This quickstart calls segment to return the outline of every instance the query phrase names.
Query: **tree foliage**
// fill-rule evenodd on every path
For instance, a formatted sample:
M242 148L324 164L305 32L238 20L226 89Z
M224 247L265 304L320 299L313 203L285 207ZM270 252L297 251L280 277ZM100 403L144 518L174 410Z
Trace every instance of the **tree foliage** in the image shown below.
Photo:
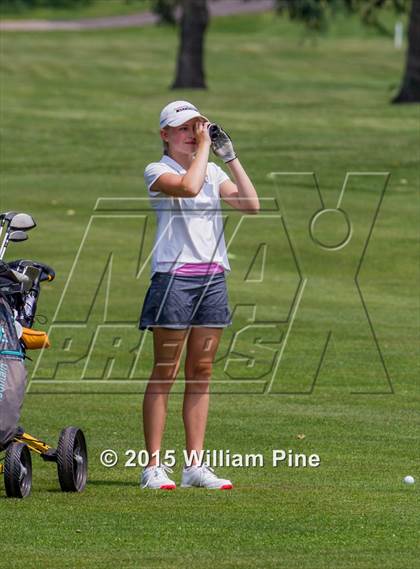
M175 12L179 2L178 0L153 0L152 4L152 8L155 13L159 16L162 23L172 24L174 25L176 23Z
M381 19L381 10L386 9L392 10L397 14L407 13L409 9L410 0L297 0L277 0L277 9L279 13L287 13L291 19L304 22L308 29L316 31L326 31L329 21L340 11L358 14L364 24L375 27L379 32L391 35L393 31L386 28Z
M64 8L91 4L93 0L0 0L0 8L5 11L10 10L15 10L37 8L41 7L56 8Z
M338 10L343 9L350 13L357 13L364 24L374 27L381 33L391 36L395 31L387 27L383 22L381 16L385 10L392 11L398 16L410 12L408 35L408 46L404 77L398 94L391 102L398 103L415 103L420 102L420 0L381 0L277 0L278 12L287 12L290 18L304 22L308 29L321 31L326 29L331 18Z

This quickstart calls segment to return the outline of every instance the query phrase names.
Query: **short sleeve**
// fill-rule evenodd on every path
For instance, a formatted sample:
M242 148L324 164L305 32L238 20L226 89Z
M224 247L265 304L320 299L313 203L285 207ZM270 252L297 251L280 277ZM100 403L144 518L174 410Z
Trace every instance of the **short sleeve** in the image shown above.
M167 173L173 173L173 170L167 165L163 163L159 162L151 163L145 168L144 177L146 185L149 195L153 196L157 196L160 192L151 191L150 189L153 184L162 174Z
M217 185L219 186L224 182L227 180L230 180L229 176L224 172L224 170L214 163L212 163L213 170L213 174Z

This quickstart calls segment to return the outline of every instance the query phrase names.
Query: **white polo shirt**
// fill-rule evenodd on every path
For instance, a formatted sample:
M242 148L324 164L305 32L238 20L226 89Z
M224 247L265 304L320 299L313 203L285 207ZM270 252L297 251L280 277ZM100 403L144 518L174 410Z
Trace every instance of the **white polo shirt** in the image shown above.
M215 163L208 163L204 185L197 196L193 198L175 198L163 193L149 190L154 183L163 173L172 173L184 175L187 171L174 160L165 154L159 162L149 164L145 169L144 176L151 203L157 217L157 228L152 257L152 276L156 271L163 272L168 272L186 263L206 263L215 262L221 264L225 270L230 271L223 231L223 221L220 202L219 186L230 177Z

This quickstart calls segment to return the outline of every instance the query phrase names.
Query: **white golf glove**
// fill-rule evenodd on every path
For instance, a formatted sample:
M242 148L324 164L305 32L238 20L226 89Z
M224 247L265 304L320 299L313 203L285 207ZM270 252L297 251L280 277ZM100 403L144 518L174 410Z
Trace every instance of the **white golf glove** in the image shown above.
M237 158L233 145L232 141L228 134L217 124L211 124L209 127L209 132L211 140L212 140L211 147L215 155L222 159L226 163L227 163Z

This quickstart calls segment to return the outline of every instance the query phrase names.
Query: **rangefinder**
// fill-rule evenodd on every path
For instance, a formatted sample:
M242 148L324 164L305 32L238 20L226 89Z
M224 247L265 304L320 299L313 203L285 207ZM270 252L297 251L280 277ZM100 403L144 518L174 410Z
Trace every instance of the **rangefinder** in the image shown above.
M209 134L212 141L214 141L219 135L222 129L221 128L218 124L214 123L212 123L208 125Z

